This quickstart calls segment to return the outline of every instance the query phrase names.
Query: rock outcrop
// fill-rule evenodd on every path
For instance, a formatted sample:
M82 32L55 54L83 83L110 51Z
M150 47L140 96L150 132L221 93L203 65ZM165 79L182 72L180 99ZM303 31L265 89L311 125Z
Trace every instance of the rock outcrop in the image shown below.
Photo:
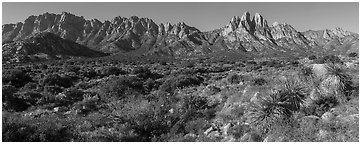
M3 43L22 40L33 36L42 32L49 32L57 35L64 39L70 40L86 46L92 49L111 53L124 52L137 50L138 51L152 54L157 53L171 55L196 55L220 51L237 50L244 52L269 53L272 52L276 53L296 51L301 52L311 52L315 50L322 49L325 51L335 51L343 53L358 52L358 34L353 33L337 28L333 30L326 30L299 32L290 25L285 23L275 23L269 27L267 20L257 12L253 17L249 12L245 12L241 17L235 15L224 27L211 31L203 32L182 22L175 24L165 23L157 24L151 19L134 16L127 18L118 16L109 21L102 22L96 19L87 20L80 16L76 16L66 12L59 14L55 14L45 13L41 15L28 17L24 22L20 22L16 24L6 24L2 26Z
M66 12L61 13L63 14L54 14L44 13L43 15L35 16L31 16L26 19L24 23L8 24L3 25L3 42L21 40L34 35L40 32L51 32L65 39L73 41L87 46L93 49L113 53L121 51L128 51L143 48L156 48L170 46L174 46L184 48L192 48L196 45L202 44L202 39L199 34L201 33L198 29L189 26L184 23L172 24L162 24L158 25L148 18L140 18L136 16L133 16L129 18L120 17L115 17L114 20L101 22L98 19L86 20L82 17L76 16Z

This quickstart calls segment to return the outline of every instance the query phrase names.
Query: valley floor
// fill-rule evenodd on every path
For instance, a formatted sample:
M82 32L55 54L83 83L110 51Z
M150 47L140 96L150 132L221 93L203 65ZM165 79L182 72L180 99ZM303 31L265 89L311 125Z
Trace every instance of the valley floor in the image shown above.
M359 142L359 76L358 56L314 56L298 59L275 59L247 60L228 58L214 61L210 58L197 58L185 60L155 59L142 61L101 59L58 61L37 63L9 64L3 64L2 85L3 108L2 115L2 141L9 141L150 141L185 142L280 142Z

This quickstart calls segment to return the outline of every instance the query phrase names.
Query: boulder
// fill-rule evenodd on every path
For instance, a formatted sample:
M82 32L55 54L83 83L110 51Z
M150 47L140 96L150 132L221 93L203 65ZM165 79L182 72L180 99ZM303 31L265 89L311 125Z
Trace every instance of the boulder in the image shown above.
M263 141L264 142L284 142L286 138L283 136L275 134L270 134L272 135L268 135Z
M327 71L328 72L325 64L312 64L314 65L310 65L312 66L312 70L314 74L318 77L323 77L327 75Z
M230 129L233 125L232 123L229 123L220 128L222 132L223 135L226 136L227 136Z
M244 142L258 142L262 141L260 136L258 134L250 132L246 133L239 139L239 141Z
M335 117L335 115L333 113L329 112L325 112L321 117L324 122L328 122L332 121Z

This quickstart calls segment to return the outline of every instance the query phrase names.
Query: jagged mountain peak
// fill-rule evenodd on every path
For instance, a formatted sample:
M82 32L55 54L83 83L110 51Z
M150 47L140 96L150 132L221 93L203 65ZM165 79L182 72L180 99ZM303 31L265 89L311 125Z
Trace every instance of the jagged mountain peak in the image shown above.
M255 14L252 18L251 15L247 10L241 17L237 16L233 16L229 23L224 27L229 28L233 31L237 29L242 29L251 33L255 33L253 32L257 29L261 29L268 28L268 24L266 19L262 18L264 17L258 13L255 13Z
M256 13L253 18L253 22L254 22L256 26L263 27L268 27L267 20L266 20L258 13Z
M162 51L166 53L175 54L202 53L202 51L214 51L210 49L219 49L223 50L232 49L236 49L244 51L253 51L260 52L266 49L276 50L280 48L291 49L303 48L303 50L316 46L322 47L330 41L338 41L342 44L349 43L353 44L354 40L358 40L358 34L351 33L340 28L336 28L331 30L313 31L301 33L296 30L289 24L276 22L269 26L265 17L256 12L253 16L247 11L240 16L233 16L227 24L222 28L207 32L202 32L196 28L188 25L184 22L180 22L172 24L168 22L164 23L156 24L152 19L135 16L126 17L118 16L110 20L106 20L102 22L97 19L86 20L83 16L79 16L66 12L62 12L61 14L45 13L38 16L29 16L24 22L20 22L16 24L6 24L2 26L2 30L3 42L19 41L30 38L38 33L49 32L58 36L64 39L73 41L93 49L111 53L141 49L149 51Z
M251 16L249 12L247 11L245 11L243 15L241 17L241 21L250 21L251 20L250 16Z

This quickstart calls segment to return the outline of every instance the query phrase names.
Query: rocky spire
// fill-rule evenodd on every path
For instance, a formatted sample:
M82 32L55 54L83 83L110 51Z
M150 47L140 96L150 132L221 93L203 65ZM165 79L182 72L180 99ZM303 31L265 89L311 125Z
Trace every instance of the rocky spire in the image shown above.
M247 31L252 32L254 31L254 25L252 21L251 22L250 14L247 10L242 16L240 22L241 22L239 27L241 27L241 24Z
M257 12L253 18L253 22L254 22L256 26L261 27L268 27L267 21L258 13Z

